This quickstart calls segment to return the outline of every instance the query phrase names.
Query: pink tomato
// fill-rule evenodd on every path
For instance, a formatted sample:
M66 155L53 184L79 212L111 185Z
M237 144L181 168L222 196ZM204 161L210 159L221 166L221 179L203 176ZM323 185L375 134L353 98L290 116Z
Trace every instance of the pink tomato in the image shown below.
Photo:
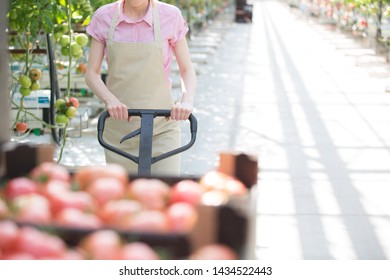
M68 182L70 181L70 174L68 170L63 166L60 165L53 162L44 162L34 168L30 171L30 178L36 182L45 183L51 180L58 180Z
M69 106L75 106L73 107L77 108L79 107L79 103L78 99L74 97L70 97L69 100ZM81 63L80 66L82 65Z
M123 166L116 164L106 164L108 165L96 166L90 166L81 168L74 176L74 182L78 184L81 189L85 189L95 180L99 178L116 178L122 182L125 186L128 182L128 175L126 170Z
M191 231L194 227L198 219L198 213L193 205L186 202L176 202L169 206L166 212L170 229L170 231L178 233L187 233Z
M117 256L118 261L119 260L158 260L160 259L158 255L148 244L141 242L134 242L126 244L120 249L120 250Z
M27 195L22 195L15 198L11 201L12 208L14 209L14 216L16 220L23 222L33 223L40 224L47 224L51 221L52 217L50 208L50 204L49 200L45 197L41 195L37 194L25 194Z
M85 229L97 229L101 227L103 222L99 219L96 215L84 212L78 209L72 208L65 208L59 212L55 218L55 222L58 226L67 227L71 227Z
M105 224L116 227L121 228L125 227L126 222L136 213L143 209L141 203L137 201L133 200L123 199L118 200L114 200L110 201L103 205L99 213L101 218Z
M157 210L144 210L137 213L128 221L129 223L126 227L126 225L123 226L130 230L140 232L153 232L160 233L169 231L169 227L168 220L166 214L161 211Z
M79 191L71 192L73 191L69 191L65 192L52 193L50 198L52 205L52 210L57 213L66 208L73 208L88 212L96 212L96 207L95 202L92 196L88 193L84 191Z
M161 180L157 179L153 179L139 178L131 182L128 187L128 196L133 199L140 201L144 206L145 208L152 209L163 209L167 204L168 198L169 200L170 186Z
M19 230L17 226L14 222L7 220L2 220L4 221L0 221L0 249L4 252L9 249L13 247L17 239L18 233Z
M181 202L185 202L189 203L193 205L197 205L200 203L203 192L204 193L205 189L202 185L197 182L187 179L189 180L182 180L172 186L170 194L170 203Z
M33 255L34 257L39 259L50 258L56 258L60 259L66 250L66 246L63 240L56 236L53 236L47 233L39 231L38 229L30 227L22 227L19 231L16 243L15 244L15 250L21 252Z
M121 237L113 230L106 229L97 231L96 231L88 235L82 240L80 244L80 248L84 251L86 256L91 259L98 260L115 260L121 247Z
M88 186L87 190L97 202L100 205L104 204L109 201L115 199L123 198L125 190L125 185L117 178L111 178L107 177L105 178L99 178L94 181Z
M53 179L54 180L50 180L41 191L43 194L44 195L50 197L51 194L56 193L61 193L69 191L71 191L71 183L69 182Z
M20 195L28 194L33 193L37 193L38 191L38 187L36 183L30 179L29 179L25 177L18 177L16 178L10 179L6 184L6 185L3 192L6 199L12 199Z
M217 244L209 244L199 248L189 256L190 261L191 260L237 260L238 256L234 250L228 246L223 244L219 244L215 243Z

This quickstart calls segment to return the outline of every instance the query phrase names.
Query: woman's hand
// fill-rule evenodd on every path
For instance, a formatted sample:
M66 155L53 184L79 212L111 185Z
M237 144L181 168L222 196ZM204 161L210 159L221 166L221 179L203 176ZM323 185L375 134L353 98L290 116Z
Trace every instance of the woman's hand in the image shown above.
M108 101L106 106L107 108L107 110L111 118L117 120L127 120L129 119L128 112L128 107L124 104L122 103L118 100L110 100L112 101Z
M175 121L183 120L187 120L192 112L193 110L193 106L191 102L182 102L179 104L175 104L171 109L171 114L170 116L172 120L177 120Z

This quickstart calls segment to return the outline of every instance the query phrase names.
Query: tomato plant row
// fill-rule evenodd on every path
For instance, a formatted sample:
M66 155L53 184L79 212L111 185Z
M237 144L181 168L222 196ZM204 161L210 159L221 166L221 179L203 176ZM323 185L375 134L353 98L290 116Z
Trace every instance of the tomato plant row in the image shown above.
M292 0L288 0L291 5L303 8L313 15L324 19L328 22L334 24L344 30L351 31L355 34L359 34L363 36L370 36L375 38L378 40L386 40L390 37L390 33L382 32L386 29L390 29L388 27L390 16L390 0L317 0L310 2L311 3L301 0L296 1Z
M78 62L83 56L88 44L88 37L79 28L88 23L93 11L90 0L55 0L51 1L41 0L28 1L16 0L10 0L8 16L9 24L9 45L11 56L11 79L9 91L12 106L18 110L10 132L17 138L29 135L28 118L32 119L41 123L43 129L47 128L54 129L60 128L64 132L62 138L61 151L57 161L60 161L66 141L66 132L69 118L73 118L77 113L77 107L72 106L66 111L57 110L58 116L45 121L26 106L25 99L29 97L31 93L40 89L40 80L45 70L55 71L48 60L51 52L55 53L55 57L62 59L67 66L67 71L64 76L67 85L65 91L53 93L55 87L51 86L51 99L57 98L66 99L68 104L70 96L72 71L79 68ZM19 93L20 102L15 102L15 98ZM54 110L55 99L50 108Z

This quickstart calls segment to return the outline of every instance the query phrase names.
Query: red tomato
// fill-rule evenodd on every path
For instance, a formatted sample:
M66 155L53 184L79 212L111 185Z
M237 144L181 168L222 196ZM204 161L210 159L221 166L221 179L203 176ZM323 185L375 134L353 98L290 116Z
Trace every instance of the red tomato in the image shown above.
M18 132L24 133L26 132L28 128L28 124L24 122L17 122L15 128Z
M36 182L45 183L51 180L58 180L66 182L70 182L70 174L68 170L63 166L57 164L53 162L44 162L32 169L30 173L30 178Z
M87 67L85 63L81 63L77 66L76 71L79 73L86 73Z
M69 100L68 106L75 106L73 107L78 108L79 106L79 101L78 99L74 97L70 97ZM81 64L80 65L81 67ZM84 72L85 74L85 71Z
M116 259L121 248L121 238L116 232L112 230L107 229L105 230L100 230L92 233L86 236L81 242L80 247L85 253L88 258L98 260L112 260Z
M125 244L120 250L117 256L118 261L119 260L158 260L160 259L158 255L150 246L145 243L141 242L133 242L131 243Z
M85 229L97 229L101 227L102 223L100 219L95 215L89 213L85 213L79 209L71 208L66 208L59 212L55 219L55 223L59 226L68 227L80 228Z
M66 250L66 246L64 242L59 237L55 236L42 232L37 229L30 227L22 227L19 232L15 246L15 250L21 252L27 253L32 255L36 258L42 259L47 258L56 258L60 259Z
M17 239L18 233L19 230L17 226L14 222L6 220L2 221L0 221L0 249L4 252L9 249L13 247Z
M196 182L192 180L182 180L172 186L170 196L170 203L181 202L185 202L189 203L193 205L197 205L200 203L203 192L204 193L205 189L203 186Z
M6 199L12 199L20 195L33 193L37 193L38 192L38 188L37 184L33 181L25 177L18 177L9 180L6 185L3 192Z
M0 198L0 219L8 217L9 214L7 205L4 200Z
M81 168L74 176L74 182L78 184L81 189L87 189L88 185L98 178L108 177L113 178L118 178L125 186L128 182L128 175L126 170L124 167L117 164L108 164L103 166L90 166Z
M11 201L11 205L15 212L14 215L15 219L19 221L32 223L43 224L47 224L51 221L52 217L51 213L49 200L45 197L41 195L37 194L25 194L27 195L22 195L15 198Z
M100 216L102 220L103 220L105 224L121 228L123 228L127 221L136 213L142 210L142 206L140 202L133 200L122 199L120 200L114 200L110 201L103 205L100 211Z
M140 201L144 206L145 208L154 209L162 209L166 207L169 196L170 190L170 186L161 180L157 179L150 179L140 178L136 179L129 184L128 191L128 196L133 199Z
M193 205L185 202L176 202L168 207L167 211L167 215L170 231L180 233L187 233L191 231L194 227L198 219L198 213Z
M125 186L119 179L115 178L99 178L94 181L88 186L87 190L98 203L102 205L111 200L116 199L123 198L125 191Z
M130 220L128 226L127 224L127 229L139 232L156 232L160 233L169 231L169 227L168 220L166 214L161 211L157 210L144 210L135 214Z
M189 256L190 261L191 260L237 260L238 256L234 250L226 245L222 244L210 244L202 247L198 249Z

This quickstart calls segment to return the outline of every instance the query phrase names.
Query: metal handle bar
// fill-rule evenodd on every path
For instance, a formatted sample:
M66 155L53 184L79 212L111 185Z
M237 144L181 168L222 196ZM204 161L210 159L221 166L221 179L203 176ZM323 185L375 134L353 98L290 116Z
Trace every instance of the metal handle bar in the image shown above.
M191 114L188 119L190 122L191 140L185 145L157 156L153 157L151 156L153 128L153 119L156 117L166 117L170 116L171 110L136 109L128 109L129 116L137 116L141 117L141 127L139 133L136 133L131 136L122 138L123 141L136 135L140 134L140 144L139 157L125 152L107 143L103 139L103 133L106 119L110 117L108 112L104 111L99 117L97 126L99 143L105 148L122 156L131 160L139 165L138 171L140 175L148 175L150 172L150 165L161 160L189 149L195 143L197 130L197 119Z

